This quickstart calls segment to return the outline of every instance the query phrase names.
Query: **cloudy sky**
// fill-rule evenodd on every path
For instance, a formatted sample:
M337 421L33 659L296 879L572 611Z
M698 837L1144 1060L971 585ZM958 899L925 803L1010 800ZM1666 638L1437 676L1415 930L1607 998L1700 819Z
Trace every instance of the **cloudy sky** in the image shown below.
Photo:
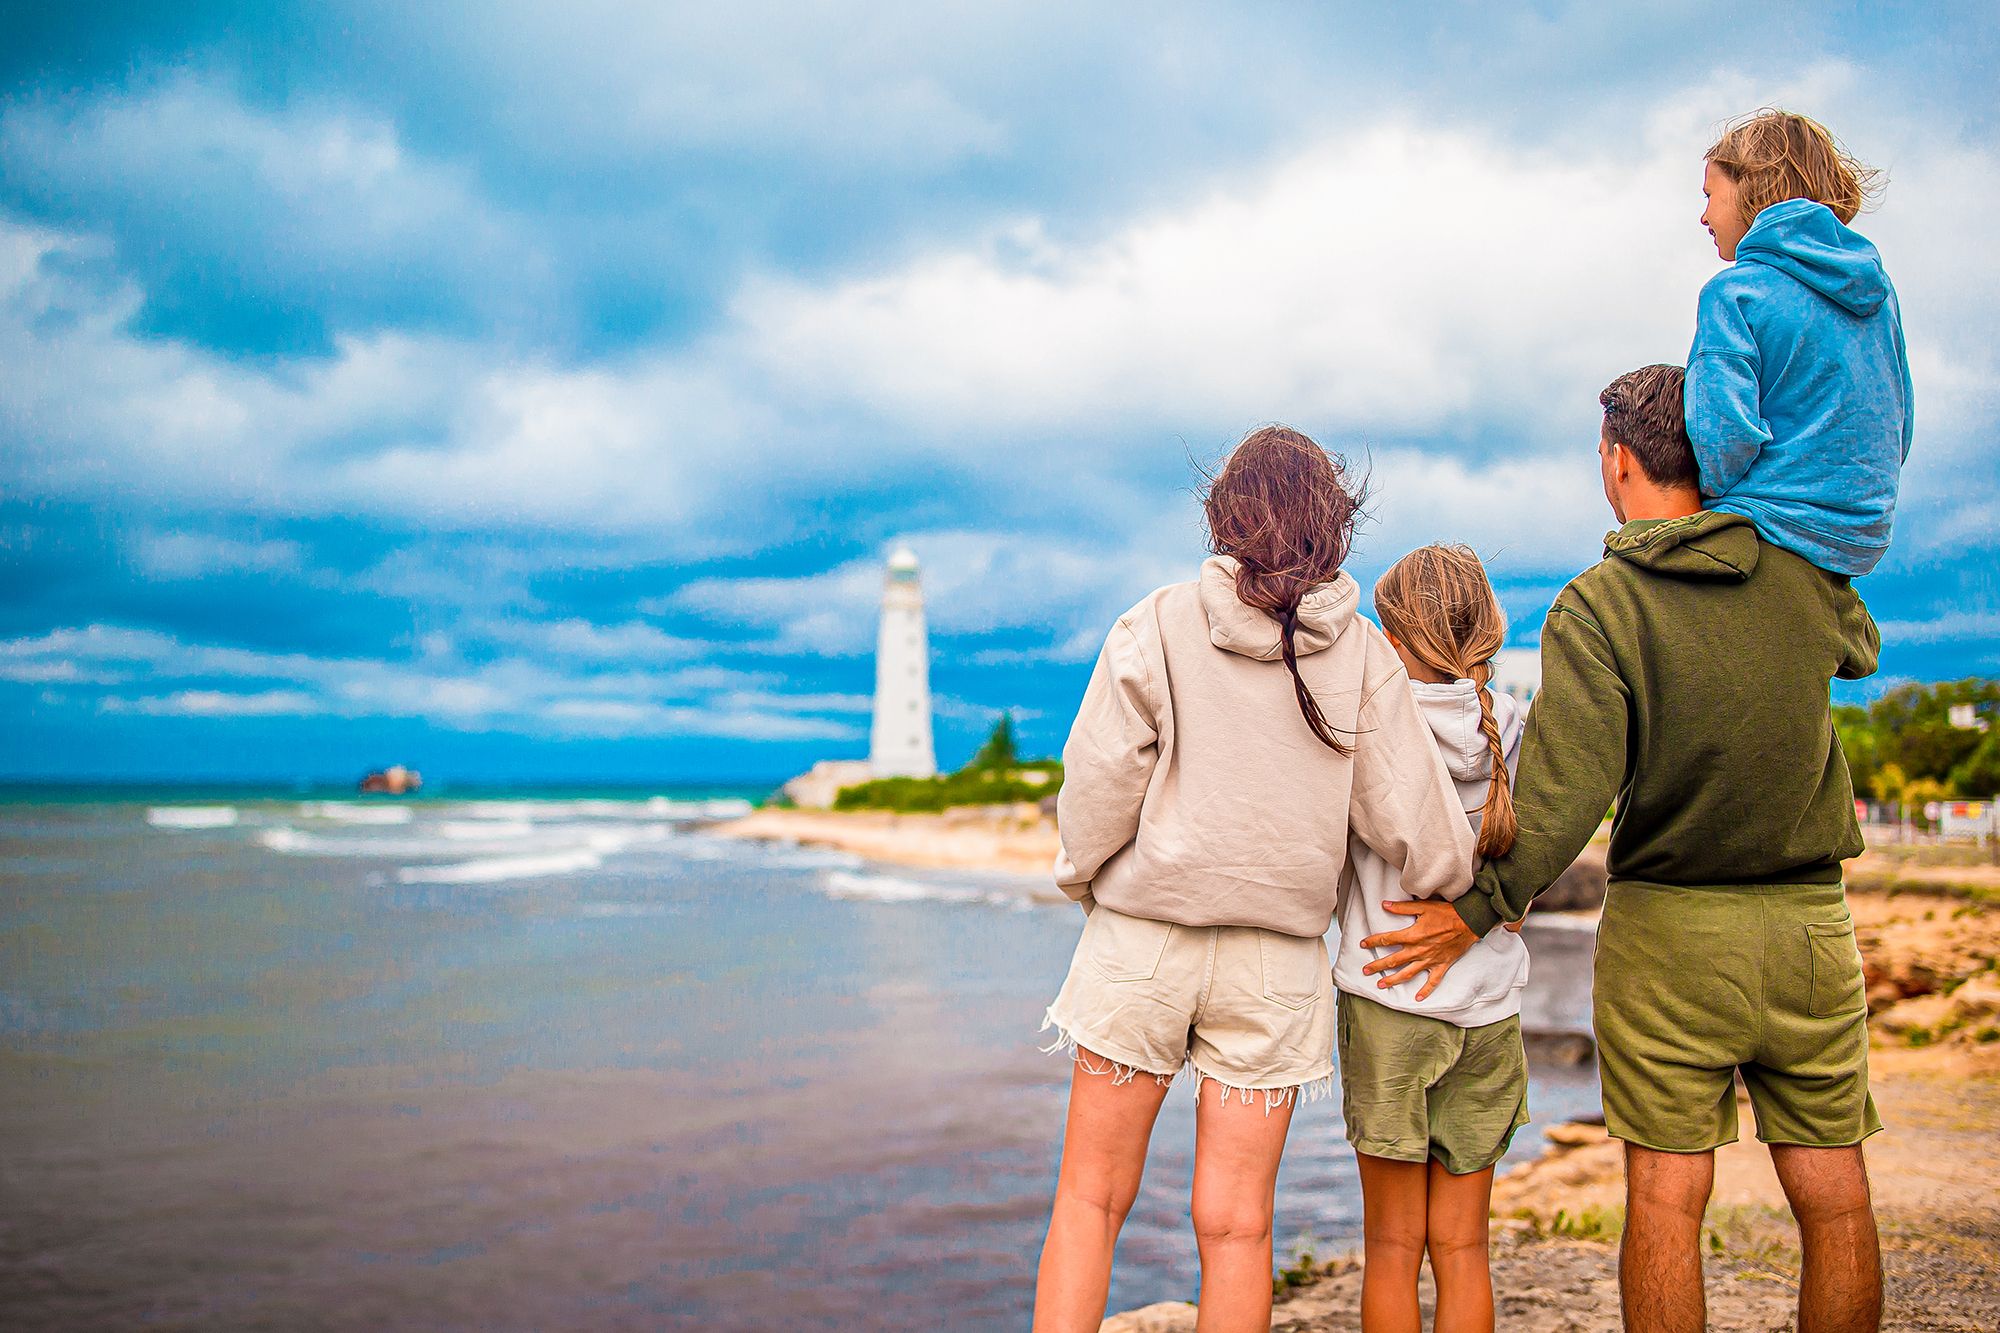
M1989 7L1666 5L1320 5L369 3L344 3L6 6L0 44L0 775L339 779L399 759L451 780L780 778L814 758L863 752L880 556L906 538L926 562L942 761L960 762L1000 708L1014 708L1032 748L1056 749L1108 621L1200 558L1194 468L1271 419L1302 427L1370 472L1376 501L1352 568L1364 582L1415 543L1464 539L1486 556L1526 644L1556 587L1595 557L1609 517L1595 486L1596 390L1621 370L1685 355L1697 287L1719 264L1698 224L1700 158L1720 120L1769 102L1813 112L1891 177L1883 208L1863 220L1901 289L1920 411L1892 556L1862 587L1887 632L1887 678L2000 672L2000 252L1991 242L2000 204L2000 22Z

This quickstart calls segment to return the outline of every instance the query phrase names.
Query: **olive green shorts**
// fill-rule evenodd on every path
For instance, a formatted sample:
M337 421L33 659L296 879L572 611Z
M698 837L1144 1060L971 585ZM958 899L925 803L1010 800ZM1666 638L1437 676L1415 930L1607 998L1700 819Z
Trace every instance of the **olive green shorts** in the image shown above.
M1469 1174L1491 1167L1504 1155L1515 1131L1527 1122L1527 1065L1518 1015L1471 1029L1403 1011L1343 991L1338 994L1337 1042L1347 1136L1358 1153L1397 1161L1420 1162L1435 1158L1452 1174Z
M1853 1145L1881 1128L1868 1086L1868 1033L1862 966L1842 885L1659 886L1630 881L1611 882L1595 946L1593 1004L1603 1102L1609 1133L1631 1143L1671 1152L1703 1152L1738 1138L1735 1078L1740 1070L1754 1109L1758 1137L1766 1143L1830 1147Z

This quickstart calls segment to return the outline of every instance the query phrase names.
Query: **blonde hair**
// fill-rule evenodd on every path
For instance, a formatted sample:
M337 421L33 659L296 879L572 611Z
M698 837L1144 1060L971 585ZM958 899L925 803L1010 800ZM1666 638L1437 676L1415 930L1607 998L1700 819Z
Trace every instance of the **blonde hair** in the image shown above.
M1412 657L1430 670L1454 679L1468 679L1476 683L1482 728L1491 756L1491 775L1479 833L1478 852L1488 858L1504 855L1514 844L1517 828L1504 746L1494 712L1490 688L1491 660L1504 643L1506 620L1478 557L1464 545L1431 545L1416 549L1391 566L1374 587L1374 603L1380 623Z
M1805 115L1766 107L1729 125L1705 154L1705 160L1719 166L1737 186L1741 217L1747 225L1765 208L1788 199L1807 199L1827 206L1844 225L1880 196L1881 173L1853 158L1825 127Z

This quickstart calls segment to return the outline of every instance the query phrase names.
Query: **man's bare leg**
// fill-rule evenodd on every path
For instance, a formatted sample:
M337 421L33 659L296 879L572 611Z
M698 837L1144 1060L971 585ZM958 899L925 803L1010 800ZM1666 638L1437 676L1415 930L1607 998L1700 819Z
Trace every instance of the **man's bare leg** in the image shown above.
M1620 1289L1624 1324L1629 1333L1701 1333L1705 1326L1705 1301L1699 1240L1704 1213L1713 1185L1713 1152L1681 1154L1648 1149L1628 1142L1625 1146L1627 1209L1620 1254Z
M1881 1320L1882 1284L1879 1243L1865 1161L1860 1147L1817 1148L1792 1145L1771 1145L1773 1163L1800 1228L1802 1260L1798 1333L1877 1333Z

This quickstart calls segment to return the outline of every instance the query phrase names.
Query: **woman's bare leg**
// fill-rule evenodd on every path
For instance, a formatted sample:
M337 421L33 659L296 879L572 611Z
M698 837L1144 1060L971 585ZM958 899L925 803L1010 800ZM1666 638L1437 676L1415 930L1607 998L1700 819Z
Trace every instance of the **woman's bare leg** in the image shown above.
M1417 1282L1428 1240L1430 1171L1429 1163L1399 1161L1357 1153L1363 1193L1364 1217L1364 1271L1361 1309L1363 1333L1423 1333Z
M1103 1318L1116 1239L1140 1186L1151 1130L1167 1089L1152 1075L1142 1072L1126 1081L1090 1069L1110 1070L1111 1062L1079 1047L1073 1073L1057 1190L1048 1234L1040 1260L1033 1321L1034 1333L1095 1333Z
M1493 1169L1453 1176L1434 1159L1428 1165L1428 1248L1437 1294L1434 1333L1494 1333L1495 1315L1489 1267L1489 1213Z
M1197 1333L1269 1333L1272 1296L1272 1228L1276 1177L1293 1110L1292 1098L1267 1110L1267 1094L1252 1090L1247 1104L1241 1095L1205 1079L1198 1084L1196 1146L1191 1211L1201 1261L1201 1285Z

